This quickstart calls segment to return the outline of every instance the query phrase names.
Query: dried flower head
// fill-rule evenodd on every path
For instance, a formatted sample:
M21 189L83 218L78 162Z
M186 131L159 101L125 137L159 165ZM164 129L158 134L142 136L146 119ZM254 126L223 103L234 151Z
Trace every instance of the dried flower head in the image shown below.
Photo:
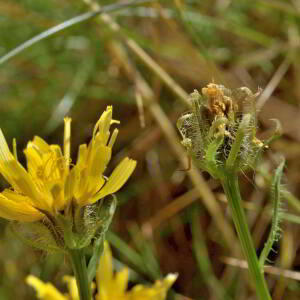
M189 98L191 102L192 111L185 114L178 119L177 126L183 138L182 143L200 168L207 171L213 176L219 178L224 175L224 170L237 171L242 170L253 165L258 155L264 147L264 143L259 140L256 136L256 119L255 100L260 91L254 94L247 88L243 87L233 90L228 89L221 85L211 83L202 89L202 95L196 90L190 94Z

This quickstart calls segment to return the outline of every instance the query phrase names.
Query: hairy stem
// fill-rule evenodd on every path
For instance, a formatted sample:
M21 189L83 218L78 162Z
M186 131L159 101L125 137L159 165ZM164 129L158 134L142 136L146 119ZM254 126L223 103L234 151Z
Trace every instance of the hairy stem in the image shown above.
M73 270L75 275L77 285L78 289L79 295L80 300L91 300L90 291L90 286L89 286L87 270L85 257L83 249L69 249L68 254L69 252L69 257L71 261Z
M222 184L230 206L234 223L242 248L242 249L247 261L249 270L256 287L257 294L260 300L272 300L268 290L266 282L264 278L263 273L260 267L249 229L247 223L246 217L243 209L241 205L242 200L241 199L238 181L238 177L236 173L227 172L222 180Z

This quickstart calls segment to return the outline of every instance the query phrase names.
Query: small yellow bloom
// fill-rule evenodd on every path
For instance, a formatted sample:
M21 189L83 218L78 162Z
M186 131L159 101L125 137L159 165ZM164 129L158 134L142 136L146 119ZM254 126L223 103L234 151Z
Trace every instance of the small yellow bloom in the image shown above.
M113 263L111 251L108 244L105 243L103 254L100 261L96 276L97 293L94 300L165 300L168 290L177 278L177 274L169 274L164 279L156 281L152 286L137 285L127 292L127 288L129 275L129 270L125 268L114 275L113 270ZM61 294L49 283L45 284L35 277L31 275L27 277L27 282L37 290L39 299L46 300L63 300L68 299L75 300L79 300L78 295L75 278L67 276L64 277L64 281L67 282L69 293L66 298Z
M53 215L64 209L72 202L80 206L91 204L108 195L117 192L129 178L136 166L136 161L125 157L107 179L103 174L111 158L111 151L118 134L118 128L110 134L110 126L114 123L119 124L119 122L112 119L112 107L108 106L106 110L101 116L95 126L92 139L88 145L84 144L79 147L77 162L74 166L70 162L70 156L71 118L65 118L64 143L63 152L58 145L49 145L42 138L35 136L33 140L28 143L24 151L27 161L27 171L17 160L16 153L12 155L0 128L0 171L3 176L10 184L12 188L4 190L0 195L0 216L7 219L28 222L36 221L44 217L43 211Z
M177 276L176 274L170 274L166 276L163 280L157 280L154 285L151 286L137 285L130 290L126 291L128 283L129 275L129 270L125 268L114 275L113 272L113 264L111 251L108 243L104 243L104 251L101 257L99 267L97 271L96 277L96 281L98 289L98 293L96 296L96 300L164 300L166 296L168 290L176 280Z

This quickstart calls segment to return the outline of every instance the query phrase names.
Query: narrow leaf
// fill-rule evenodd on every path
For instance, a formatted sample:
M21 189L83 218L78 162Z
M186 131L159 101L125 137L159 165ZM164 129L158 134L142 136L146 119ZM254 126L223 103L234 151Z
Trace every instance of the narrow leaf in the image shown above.
M283 170L285 164L285 160L283 159L279 166L277 167L272 183L272 191L271 195L273 204L273 212L271 230L268 238L263 249L259 259L260 267L263 268L265 262L272 248L274 242L278 239L279 233L279 224L281 219L280 208L280 202L282 193L281 192L280 187Z

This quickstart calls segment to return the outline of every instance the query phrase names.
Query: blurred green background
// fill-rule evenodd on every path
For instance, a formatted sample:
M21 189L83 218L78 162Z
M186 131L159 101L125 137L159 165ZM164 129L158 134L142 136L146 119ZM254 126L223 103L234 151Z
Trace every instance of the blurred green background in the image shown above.
M17 138L20 161L25 164L22 149L35 134L43 137L47 142L62 144L63 132L63 117L67 115L72 118L72 158L76 158L77 146L91 139L93 126L108 104L114 106L114 118L121 121L120 132L108 174L123 156L128 155L139 162L134 174L118 194L119 205L108 235L119 268L126 263L132 270L132 282L150 282L170 272L179 272L179 277L170 294L170 299L256 299L247 271L240 268L241 262L237 261L235 266L230 266L235 241L229 246L217 223L220 222L207 207L206 191L198 192L190 179L189 171L182 171L179 154L170 140L179 141L173 137L176 119L187 110L184 100L185 94L201 88L213 81L231 88L246 86L255 91L260 87L264 89L259 100L259 137L264 138L269 136L273 126L269 119L276 118L282 122L284 134L281 139L273 143L262 159L259 169L241 176L241 185L255 244L259 253L267 237L270 224L269 178L277 164L279 152L287 158L284 183L286 188L292 192L284 203L284 214L281 240L275 245L269 259L277 275L266 275L273 299L300 299L300 267L299 242L300 202L296 197L300 196L300 109L300 0L275 0L161 0L153 3L131 7L111 13L112 20L121 26L117 33L100 18L94 18L57 33L25 50L0 65L0 125L10 145L13 137ZM71 272L63 255L48 255L24 245L8 232L6 220L0 220L0 300L34 299L34 291L23 282L27 274L32 273L64 290L60 277ZM36 35L75 16L91 10L91 6L81 0L0 0L0 57ZM220 184L206 174L202 174L208 191L222 210L222 219L231 225L231 218ZM149 65L147 56L138 57L139 46L154 60ZM117 2L98 0L100 6ZM157 71L157 66L162 67L167 74ZM281 273L282 269L294 271ZM6 187L3 179L0 186Z

